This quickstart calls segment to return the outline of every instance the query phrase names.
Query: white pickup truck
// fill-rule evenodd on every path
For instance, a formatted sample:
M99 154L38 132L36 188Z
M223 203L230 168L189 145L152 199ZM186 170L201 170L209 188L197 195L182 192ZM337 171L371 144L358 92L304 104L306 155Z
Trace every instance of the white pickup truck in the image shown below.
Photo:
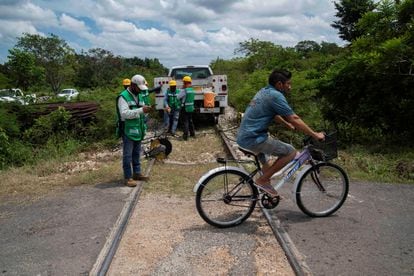
M211 68L207 65L186 65L184 66L175 66L170 69L167 77L158 77L154 78L154 86L163 86L160 92L156 93L155 97L157 110L162 110L164 107L164 95L170 80L174 79L177 83L177 89L183 88L182 78L189 75L192 79L192 85L195 92L195 99L194 104L196 113L212 115L217 124L219 114L224 114L225 109L228 105L228 96L227 75L214 75ZM214 103L210 100L214 97Z

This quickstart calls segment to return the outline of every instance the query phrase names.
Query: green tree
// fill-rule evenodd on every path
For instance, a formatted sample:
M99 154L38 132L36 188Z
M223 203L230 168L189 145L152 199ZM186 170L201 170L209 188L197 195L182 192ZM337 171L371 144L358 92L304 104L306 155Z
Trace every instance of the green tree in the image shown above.
M2 72L0 72L0 87L9 87L10 82L11 82L9 78L8 79L7 75Z
M29 53L36 57L36 65L43 67L44 69L46 81L54 92L58 92L63 82L73 79L74 74L74 50L68 46L68 44L57 36L52 33L49 37L45 37L35 34L30 34L26 33L18 39L15 49Z
M356 25L358 21L366 12L371 11L375 8L375 6L372 0L340 0L339 3L334 2L335 7L337 11L336 16L340 19L334 22L331 26L338 30L340 37L345 40L350 42L360 36L362 34L356 29Z
M323 41L322 41L320 45L320 53L324 55L337 55L341 53L343 49L335 43L331 43Z
M94 48L89 50L86 53L82 52L82 55L77 56L79 67L78 73L76 77L76 84L81 87L85 87L89 88L103 86L107 86L112 84L113 79L117 77L121 69L122 61L120 57L114 56L112 52L99 48Z
M26 91L28 90L30 86L40 81L44 78L44 71L42 67L36 65L36 59L33 53L21 51L20 49L15 48L9 50L8 62L5 64L8 69L11 80L15 87L19 87Z
M235 54L244 54L248 61L249 65L249 71L252 72L256 70L271 70L275 68L292 68L296 66L299 59L299 55L295 51L293 48L284 48L281 46L268 41L260 41L260 40L251 38L250 40L239 43L239 47L235 50Z
M414 49L412 24L414 20L414 14L411 13L411 20L407 16L414 7L414 0L407 0L397 4L391 1L381 1L376 10L364 14L357 24L357 28L361 35L352 42L349 54L341 59L327 72L320 86L320 95L325 99L324 114L340 124L350 127L375 130L382 137L397 139L413 145L414 129L411 121L414 116L413 108L414 104L414 75L412 70L413 64Z
M312 52L316 52L320 51L321 47L317 42L308 40L304 40L306 41L301 41L297 43L295 47L294 47L297 52L303 56L307 56Z

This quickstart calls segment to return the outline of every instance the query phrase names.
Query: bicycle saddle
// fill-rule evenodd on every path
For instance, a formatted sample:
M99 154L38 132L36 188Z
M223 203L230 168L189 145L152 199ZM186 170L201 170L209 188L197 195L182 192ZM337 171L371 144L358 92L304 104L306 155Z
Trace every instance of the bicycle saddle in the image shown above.
M242 152L247 156L253 156L255 157L256 155L257 154L247 149L245 149L239 146L238 149Z

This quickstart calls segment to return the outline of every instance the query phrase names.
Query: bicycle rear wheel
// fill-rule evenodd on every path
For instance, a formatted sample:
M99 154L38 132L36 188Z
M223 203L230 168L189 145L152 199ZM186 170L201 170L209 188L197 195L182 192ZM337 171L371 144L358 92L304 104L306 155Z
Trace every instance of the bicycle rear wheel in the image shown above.
M196 195L196 208L201 217L209 224L218 227L223 228L236 226L244 221L250 216L254 209L258 198L258 190L252 183L251 178L245 173L235 170L225 170L214 173L203 182L198 189Z
M296 201L299 208L306 214L312 217L323 217L331 215L341 207L345 201L348 193L349 185L348 177L342 168L332 163L319 163L308 170L300 179L296 192Z

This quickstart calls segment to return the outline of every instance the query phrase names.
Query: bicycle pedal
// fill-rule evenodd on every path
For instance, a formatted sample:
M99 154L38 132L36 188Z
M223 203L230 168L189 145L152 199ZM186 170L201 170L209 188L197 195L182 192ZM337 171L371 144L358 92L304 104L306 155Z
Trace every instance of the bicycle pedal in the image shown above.
M272 209L276 207L279 203L281 199L280 195L274 196L270 196L267 194L263 194L262 198L261 199L262 204L264 208L268 209Z

